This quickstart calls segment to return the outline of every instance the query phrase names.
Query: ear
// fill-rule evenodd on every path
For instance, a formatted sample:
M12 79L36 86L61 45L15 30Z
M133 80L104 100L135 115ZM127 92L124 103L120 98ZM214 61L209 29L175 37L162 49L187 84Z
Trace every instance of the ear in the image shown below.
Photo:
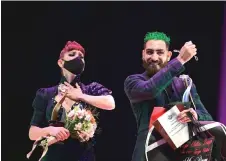
M64 63L62 59L59 59L57 62L59 67L62 68L63 68L63 65Z
M167 58L168 56L167 61L170 61L171 55L172 57L172 52L170 51L168 51L167 56Z
M82 61L85 65L85 60L83 59L82 60Z
M145 55L145 50L142 50L142 61L144 59Z

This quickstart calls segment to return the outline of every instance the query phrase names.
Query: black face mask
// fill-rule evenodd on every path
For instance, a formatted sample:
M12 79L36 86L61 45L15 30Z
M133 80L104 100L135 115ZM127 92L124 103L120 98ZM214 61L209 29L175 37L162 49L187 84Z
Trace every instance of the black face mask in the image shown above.
M65 61L65 62L63 67L70 72L76 75L78 75L82 73L84 69L85 65L81 58L82 57L78 57L72 60L68 61L63 60Z

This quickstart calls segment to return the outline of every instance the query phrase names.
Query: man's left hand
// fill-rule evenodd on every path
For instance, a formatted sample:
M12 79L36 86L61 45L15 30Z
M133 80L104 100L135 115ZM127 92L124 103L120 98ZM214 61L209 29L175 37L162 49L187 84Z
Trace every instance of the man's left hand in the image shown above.
M195 120L198 120L198 116L196 111L192 108L189 108L189 109L182 111L178 116L178 121L182 123L192 122L191 121L191 119L187 116L187 112L190 112L193 116Z
M75 101L77 101L81 99L83 95L82 91L79 85L76 83L76 88L75 88L68 83L66 82L63 83L68 87L66 88L68 88L66 92L66 97L67 97Z

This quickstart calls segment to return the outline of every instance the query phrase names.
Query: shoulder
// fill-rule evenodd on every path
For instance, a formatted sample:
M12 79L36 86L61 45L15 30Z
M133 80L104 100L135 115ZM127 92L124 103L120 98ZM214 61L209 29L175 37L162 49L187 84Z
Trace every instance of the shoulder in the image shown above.
M100 86L101 84L97 82L92 82L87 85L88 86Z
M87 94L96 95L107 95L112 94L112 91L111 90L107 88L103 85L97 82L93 82L85 86L85 91Z
M187 78L191 78L187 75L180 75L178 77L174 77L173 80L173 81L177 88L186 89L187 87L187 86L185 82L185 79ZM192 82L191 91L195 91L194 90L196 91L196 86L194 82L193 83L193 79ZM191 80L188 80L188 84L189 82ZM187 76L185 77L183 76Z
M173 77L173 81L178 81L183 82L183 79L180 77L181 75L178 77L179 76Z
M124 86L126 86L132 82L143 81L147 80L144 75L145 74L135 74L127 76L124 82Z
M93 82L85 86L92 89L96 89L105 88L105 86L97 82Z
M195 84L191 77L188 75L183 74L181 75L177 76L179 77L174 77L174 81L175 81L185 84L186 81L186 79L189 84L191 80L192 83L192 87L193 85L195 88Z
M36 97L41 97L47 99L50 97L52 97L57 91L57 86L53 86L51 87L43 88L39 88L36 92Z
M185 88L184 82L182 78L179 76L175 77L173 77L172 83L178 88L183 88L181 89Z
M144 74L132 74L134 75L130 75L126 77L125 82L132 80L137 79L145 80L145 78Z

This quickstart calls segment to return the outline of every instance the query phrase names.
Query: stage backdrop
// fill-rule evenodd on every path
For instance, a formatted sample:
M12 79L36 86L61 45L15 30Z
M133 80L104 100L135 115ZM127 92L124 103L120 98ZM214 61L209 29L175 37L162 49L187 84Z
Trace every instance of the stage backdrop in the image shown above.
M86 50L86 57L85 55L86 66L85 71L82 76L82 82L86 84L95 81L100 83L112 90L116 105L116 109L112 111L106 111L100 110L100 117L99 124L102 130L101 134L97 136L95 150L98 161L131 161L131 157L136 139L136 123L128 99L125 94L123 89L124 81L128 75L143 72L141 57L144 35L149 31L160 31L164 32L170 36L172 43L170 49L180 49L186 41L191 41L197 45L199 61L197 62L193 59L187 64L185 74L189 74L192 78L196 86L201 99L205 106L215 119L217 119L217 108L219 100L220 65L222 24L223 24L223 2L77 2L2 2L2 24L2 50L1 54L2 58L2 104L1 108L2 114L2 151L3 161L27 161L25 156L29 152L33 142L29 140L28 136L29 124L33 113L32 104L36 91L40 88L55 86L60 80L60 70L57 64L58 57L67 40L75 40L82 44ZM29 161L37 161L38 153ZM226 100L226 97L222 95L222 99ZM173 57L177 57L176 53Z
M226 124L226 3L224 6L224 23L222 27L222 46L221 63L220 81L219 87L220 91L219 98L219 107L218 120L223 123Z

